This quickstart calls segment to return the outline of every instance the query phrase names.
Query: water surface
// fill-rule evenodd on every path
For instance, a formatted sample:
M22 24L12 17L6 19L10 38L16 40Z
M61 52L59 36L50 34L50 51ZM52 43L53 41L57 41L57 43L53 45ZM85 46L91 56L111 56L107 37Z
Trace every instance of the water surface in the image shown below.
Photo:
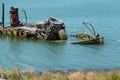
M23 9L26 10L28 18L28 22L30 23L34 23L38 21L46 19L50 16L53 16L64 21L65 22L66 30L68 36L68 40L64 43L44 42L40 41L15 39L8 38L4 38L0 37L0 65L7 69L11 68L13 66L19 66L22 68L32 68L36 70L37 71L58 70L64 70L62 71L71 70L76 70L83 69L81 70L96 69L103 69L120 68L120 58L119 60L120 52L120 37L119 33L120 27L120 1L118 0L105 0L107 1L101 0L62 0L31 0L26 1L24 0L0 0L0 6L4 1L5 5L5 25L8 26L9 24L9 10L11 6L18 7L19 9L20 20L21 22L25 22L24 15L22 11ZM74 41L74 39L68 35L70 35L79 32L87 32L89 33L82 23L83 22L88 22L94 25L96 30L99 34L103 35L105 40L105 44L103 45L77 45L69 44L69 42ZM1 14L1 10L0 8L0 12Z

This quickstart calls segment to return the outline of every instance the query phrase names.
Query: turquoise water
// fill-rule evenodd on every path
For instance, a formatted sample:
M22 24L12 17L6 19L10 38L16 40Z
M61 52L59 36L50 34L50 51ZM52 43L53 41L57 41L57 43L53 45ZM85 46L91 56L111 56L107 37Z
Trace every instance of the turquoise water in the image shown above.
M58 70L66 71L69 70L76 70L103 69L110 69L115 68L120 69L120 58L119 60L120 52L120 34L119 36L120 30L120 1L118 0L75 0L51 0L20 0L0 0L0 6L4 1L5 5L5 25L9 27L9 10L11 6L18 7L19 9L20 20L21 22L25 22L24 15L22 11L23 9L26 10L28 18L28 22L30 23L34 23L48 18L49 16L53 16L64 21L65 22L66 30L68 36L68 40L64 43L50 42L46 42L30 40L13 39L9 38L4 38L0 37L0 65L6 69L8 69L14 66L19 66L24 69L25 68L32 68L36 71ZM70 35L79 32L85 32L85 31L89 33L82 23L83 22L88 22L94 25L96 30L99 34L103 35L105 40L105 44L103 45L78 45L68 44L72 41L75 41L74 38L70 37ZM0 13L1 13L1 9L0 8Z

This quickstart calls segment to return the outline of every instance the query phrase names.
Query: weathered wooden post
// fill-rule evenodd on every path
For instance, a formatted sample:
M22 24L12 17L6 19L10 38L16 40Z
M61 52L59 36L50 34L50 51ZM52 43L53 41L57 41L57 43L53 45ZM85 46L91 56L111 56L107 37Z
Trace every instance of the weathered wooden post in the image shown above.
M2 26L4 29L4 3L2 3Z

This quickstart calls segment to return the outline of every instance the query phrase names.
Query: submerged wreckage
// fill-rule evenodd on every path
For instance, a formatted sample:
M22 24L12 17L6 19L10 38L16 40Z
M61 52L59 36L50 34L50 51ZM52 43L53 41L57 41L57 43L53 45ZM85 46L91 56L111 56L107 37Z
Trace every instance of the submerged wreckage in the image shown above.
M18 8L11 7L10 12L10 26L6 27L4 27L4 5L3 3L2 13L3 13L1 25L2 25L2 28L0 28L0 35L10 36L15 37L30 38L34 39L47 40L67 40L67 36L65 31L65 27L63 22L53 17L50 17L49 19L42 21L39 22L34 24L28 24L27 22L27 18L25 14L26 22L27 23L22 23L19 21Z
M18 8L11 7L10 12L9 10L10 14L10 26L6 27L4 27L4 4L2 4L2 22L0 22L1 27L0 30L0 36L9 36L15 38L13 37L27 38L41 40L45 40L43 41L50 40L67 40L67 36L65 30L65 26L63 22L53 17L50 17L46 20L41 21L34 24L28 24L27 22L27 18L25 10L22 11L25 13L25 18L26 22L25 23L21 23L19 20ZM103 44L104 40L103 41L103 37L100 36L100 35L96 33L94 28L91 24L87 23L83 23L88 29L89 30L93 33L93 36L90 36L92 35L82 33L74 35L74 37L80 38L80 41L74 42L70 42L73 44ZM92 28L92 31L88 26L89 24Z
M85 25L85 26L93 35L90 35L85 33L80 33L73 35L72 36L79 38L79 41L76 41L76 42L71 42L71 44L103 44L104 43L104 38L98 34L97 34L92 24L86 22L83 22L84 25ZM89 25L90 27L87 26ZM92 27L90 28L90 27Z

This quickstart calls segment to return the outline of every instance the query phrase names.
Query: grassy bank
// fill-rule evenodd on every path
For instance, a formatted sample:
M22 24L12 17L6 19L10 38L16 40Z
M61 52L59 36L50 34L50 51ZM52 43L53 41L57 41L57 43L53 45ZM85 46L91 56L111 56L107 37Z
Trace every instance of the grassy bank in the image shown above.
M57 72L44 72L36 74L35 73L33 70L29 69L24 70L21 74L21 72L19 68L14 68L10 70L3 70L1 67L0 72L0 74L4 74L8 79L6 80L120 80L120 72L118 70L102 71L83 71L69 72L65 73L59 72L55 71ZM5 80L7 79L2 79Z

